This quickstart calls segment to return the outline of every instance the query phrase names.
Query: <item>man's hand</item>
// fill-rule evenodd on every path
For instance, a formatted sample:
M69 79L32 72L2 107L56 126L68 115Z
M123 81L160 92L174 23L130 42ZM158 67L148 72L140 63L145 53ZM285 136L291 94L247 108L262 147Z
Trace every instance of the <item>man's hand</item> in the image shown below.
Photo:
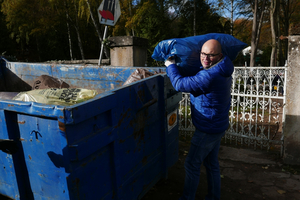
M165 66L167 67L172 64L175 64L175 60L174 57L169 57L165 62Z

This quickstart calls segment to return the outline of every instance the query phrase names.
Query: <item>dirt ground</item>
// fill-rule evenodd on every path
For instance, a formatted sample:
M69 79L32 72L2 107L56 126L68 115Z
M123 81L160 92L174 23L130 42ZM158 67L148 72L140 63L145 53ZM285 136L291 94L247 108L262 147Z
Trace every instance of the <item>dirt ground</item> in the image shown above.
M256 157L259 162L243 162L248 159L246 154L241 155L239 159L235 160L228 159L231 155L241 151L240 147L228 147L228 145L222 144L220 148L220 155L222 151L223 155L219 156L221 172L221 200L250 200L263 199L280 200L284 199L293 200L300 199L300 178L299 171L295 170L292 168L287 169L282 163L279 152L271 152L249 149L245 151L250 157ZM168 174L168 179L159 181L141 200L176 200L182 195L184 180L184 161L189 148L189 142L179 141L179 160L174 166L169 169ZM201 171L200 182L195 199L199 200L204 200L207 189L207 183L206 178L205 169L202 165ZM284 183L291 183L290 188L284 188L287 187ZM231 149L231 153L227 155L227 149ZM285 170L290 170L290 172L284 172ZM293 181L289 179L293 177Z

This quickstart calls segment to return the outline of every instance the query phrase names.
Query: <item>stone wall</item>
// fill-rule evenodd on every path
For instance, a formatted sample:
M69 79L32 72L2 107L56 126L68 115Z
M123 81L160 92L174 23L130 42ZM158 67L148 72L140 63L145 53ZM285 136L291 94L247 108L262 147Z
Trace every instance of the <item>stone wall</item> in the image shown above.
M109 38L111 50L110 51L111 63L110 61L111 66L124 66L133 67L131 66L145 67L147 63L147 45L148 41L147 39L131 36L116 36L118 37L113 37Z
M288 49L288 68L286 88L286 102L285 115L286 115L284 127L284 162L287 164L296 165L300 165L300 36L289 36L288 39L289 46Z

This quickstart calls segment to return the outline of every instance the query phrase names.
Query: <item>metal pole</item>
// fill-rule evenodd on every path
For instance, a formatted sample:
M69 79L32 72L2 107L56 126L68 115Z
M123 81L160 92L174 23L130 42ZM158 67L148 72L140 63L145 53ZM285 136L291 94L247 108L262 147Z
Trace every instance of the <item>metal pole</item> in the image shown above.
M100 55L98 65L102 64L101 63L102 58L103 50L104 45L103 42L105 39L107 31L107 26L105 26L105 28L102 42L101 47Z

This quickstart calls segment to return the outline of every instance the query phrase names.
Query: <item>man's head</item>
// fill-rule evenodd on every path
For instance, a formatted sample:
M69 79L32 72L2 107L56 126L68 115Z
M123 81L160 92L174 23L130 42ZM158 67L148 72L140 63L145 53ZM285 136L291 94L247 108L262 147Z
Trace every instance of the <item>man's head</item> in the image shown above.
M203 45L200 54L200 59L201 63L204 68L208 68L210 67L219 61L223 56L222 52L221 45L217 40L213 39L206 41Z

